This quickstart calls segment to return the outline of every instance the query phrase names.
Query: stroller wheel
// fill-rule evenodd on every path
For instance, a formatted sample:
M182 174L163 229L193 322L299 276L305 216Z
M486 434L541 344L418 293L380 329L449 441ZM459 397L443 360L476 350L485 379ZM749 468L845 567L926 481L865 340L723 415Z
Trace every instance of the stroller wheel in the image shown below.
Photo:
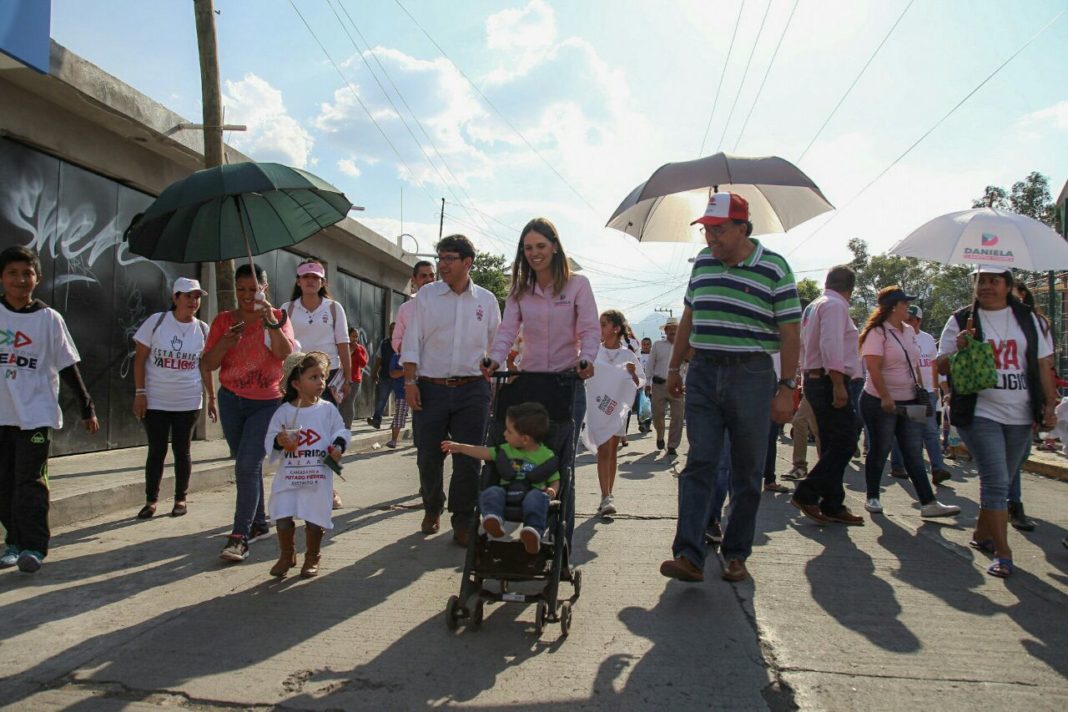
M535 631L538 636L541 636L544 630L548 608L548 604L544 601L538 601L536 606L535 621Z
M582 584L582 570L580 567L576 567L572 573L571 581L573 586L573 595L572 600L577 600L580 596Z
M559 613L562 636L567 636L569 632L572 618L572 607L570 601L566 601L561 604Z
M458 626L459 616L459 600L458 596L454 595L449 598L446 609L446 624L449 630L456 630Z
M480 598L475 605L471 615L470 625L474 630L481 626L484 616L484 608L485 602Z

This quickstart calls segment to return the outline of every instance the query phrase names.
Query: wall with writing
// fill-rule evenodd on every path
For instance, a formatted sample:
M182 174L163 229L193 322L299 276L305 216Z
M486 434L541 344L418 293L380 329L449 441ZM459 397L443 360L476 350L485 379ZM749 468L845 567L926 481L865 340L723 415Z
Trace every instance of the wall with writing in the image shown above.
M60 399L64 412L64 428L54 436L53 455L141 445L145 442L143 429L131 413L133 390L132 362L133 352L132 335L146 318L171 306L170 286L177 276L195 276L196 266L153 262L130 253L120 237L133 216L149 204L153 198L119 183L13 141L0 138L0 249L18 243L39 251L44 274L35 295L63 314L82 358L80 369L93 397L102 426L97 436L89 436L80 426L80 417L73 397L62 385Z

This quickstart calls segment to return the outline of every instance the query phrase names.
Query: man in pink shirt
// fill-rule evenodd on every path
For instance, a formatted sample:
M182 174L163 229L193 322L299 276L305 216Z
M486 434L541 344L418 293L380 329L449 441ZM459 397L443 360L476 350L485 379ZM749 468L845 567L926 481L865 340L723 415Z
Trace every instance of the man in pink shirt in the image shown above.
M414 299L421 287L434 281L436 277L433 264L425 260L420 260L413 267L411 282L413 298L400 305L394 320L395 326L391 336L391 342L395 352L400 353L402 348L403 338L414 307Z
M844 471L855 449L860 429L856 413L856 398L849 394L849 383L861 374L858 350L858 331L849 314L849 302L855 283L855 273L847 266L835 266L828 272L823 295L812 302L803 312L801 332L802 351L801 364L804 381L804 392L815 414L821 441L821 452L817 463L798 486L790 502L807 516L822 524L833 522L856 525L864 524L863 517L853 514L844 504L845 494L843 484Z

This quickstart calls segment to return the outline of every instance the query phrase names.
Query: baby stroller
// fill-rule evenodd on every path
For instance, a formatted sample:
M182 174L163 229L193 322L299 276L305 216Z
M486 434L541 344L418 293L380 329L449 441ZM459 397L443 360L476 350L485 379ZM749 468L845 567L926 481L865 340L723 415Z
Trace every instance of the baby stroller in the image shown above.
M563 637L569 633L573 603L579 598L581 587L581 569L571 567L564 508L574 486L575 439L573 408L575 389L583 387L581 379L574 373L497 372L493 375L496 385L491 416L484 441L487 446L497 446L504 442L505 414L511 405L533 401L541 403L550 414L551 428L544 444L556 454L561 483L558 498L550 504L545 533L538 554L528 555L520 541L494 541L479 531L478 516L472 526L459 595L450 596L446 611L448 628L454 631L463 620L469 628L476 629L482 624L485 602L536 602L535 629L540 637L547 622L560 622ZM495 463L485 463L480 474L479 491L498 482ZM541 591L522 593L510 590L515 582L544 581ZM510 502L505 507L505 522L522 522L521 507ZM561 581L571 582L573 592L570 598L560 602L559 591ZM492 589L486 586L487 579L494 582Z

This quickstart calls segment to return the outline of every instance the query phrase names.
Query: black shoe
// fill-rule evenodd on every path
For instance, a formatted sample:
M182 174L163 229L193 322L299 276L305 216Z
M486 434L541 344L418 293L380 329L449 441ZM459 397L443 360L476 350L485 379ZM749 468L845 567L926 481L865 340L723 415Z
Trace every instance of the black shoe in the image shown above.
M252 543L268 535L270 531L269 527L266 525L258 525L253 523L250 528L250 532L246 543Z
M665 448L665 441L662 439L657 439L656 444L656 446L657 450L661 450Z
M905 479L909 478L906 470L901 468L891 468L890 475L895 478Z
M677 457L677 453L676 448L670 447L666 449L666 458L672 459Z
M367 423L376 430L381 428L381 419L377 419L373 417L368 417L366 420Z
M1011 525L1016 529L1022 531L1033 531L1036 526L1035 522L1026 515L1022 502L1010 502L1008 504L1008 510Z

